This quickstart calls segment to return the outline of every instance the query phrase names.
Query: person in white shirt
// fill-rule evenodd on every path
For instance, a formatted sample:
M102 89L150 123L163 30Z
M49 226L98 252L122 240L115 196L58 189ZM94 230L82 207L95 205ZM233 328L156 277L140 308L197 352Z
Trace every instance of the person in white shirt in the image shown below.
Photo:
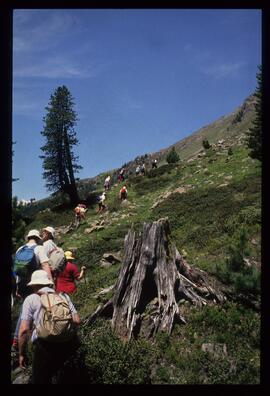
M104 188L105 190L109 190L110 188L110 180L111 178L109 174L105 180L104 184Z
M103 192L98 203L99 206L97 214L98 213L103 212L106 208L105 202L106 198L106 192Z

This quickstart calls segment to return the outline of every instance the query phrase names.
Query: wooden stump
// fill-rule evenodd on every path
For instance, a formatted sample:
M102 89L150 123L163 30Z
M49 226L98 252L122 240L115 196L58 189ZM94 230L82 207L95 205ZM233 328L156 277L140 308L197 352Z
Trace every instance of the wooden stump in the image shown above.
M140 334L148 338L154 336L160 330L171 333L174 323L186 323L185 319L180 313L179 302L182 298L200 307L207 303L208 298L217 302L225 301L225 297L211 287L204 272L190 266L182 257L170 239L169 223L167 219L161 219L150 224L144 223L142 233L137 237L132 228L125 237L124 248L124 257L113 297L103 307L99 306L95 312L85 320L85 324L89 324L99 316L108 316L112 318L112 326L116 333L125 339L135 338Z

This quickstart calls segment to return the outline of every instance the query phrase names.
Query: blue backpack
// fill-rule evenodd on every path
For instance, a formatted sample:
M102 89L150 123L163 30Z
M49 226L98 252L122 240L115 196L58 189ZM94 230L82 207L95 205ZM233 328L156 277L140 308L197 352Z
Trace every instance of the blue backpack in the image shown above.
M14 261L14 271L19 277L21 282L26 283L28 283L30 280L32 272L36 270L37 268L37 263L35 255L34 250L37 245L29 246L25 245L15 254Z

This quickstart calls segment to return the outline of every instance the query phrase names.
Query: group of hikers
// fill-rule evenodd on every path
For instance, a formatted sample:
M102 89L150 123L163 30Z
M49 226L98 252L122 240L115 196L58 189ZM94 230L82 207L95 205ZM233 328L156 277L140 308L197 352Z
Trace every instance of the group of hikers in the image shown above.
M80 317L69 296L76 291L76 282L83 278L87 267L82 266L80 272L74 262L73 252L65 251L55 244L55 229L49 225L40 232L34 229L29 231L26 237L26 243L17 250L14 256L12 274L13 298L18 300L21 304L17 323L12 342L12 352L18 355L18 363L21 368L27 368L28 342L30 337L32 344L32 371L31 384L51 383L52 378L63 365L65 361L76 349L79 345L76 329L80 322Z
M74 252L64 250L56 245L55 238L55 228L48 226L39 231L35 229L30 230L26 237L26 243L17 250L13 257L12 280L12 291L11 302L13 307L15 299L21 304L17 322L12 341L12 352L18 355L19 366L24 369L27 365L28 343L30 337L32 344L32 369L31 384L50 384L53 377L79 345L76 329L80 322L80 317L70 297L77 289L76 282L82 279L85 275L86 267L82 265L80 272L74 262ZM97 214L107 210L106 197L111 187L111 178L109 174L104 181L104 192L99 196ZM74 208L76 226L84 219L87 209L85 204L81 203ZM122 185L119 191L119 198L122 202L127 199L127 185ZM137 167L135 173L145 175L145 163ZM121 168L118 177L119 182L123 182L125 178L125 168ZM157 167L157 160L153 160L152 168Z

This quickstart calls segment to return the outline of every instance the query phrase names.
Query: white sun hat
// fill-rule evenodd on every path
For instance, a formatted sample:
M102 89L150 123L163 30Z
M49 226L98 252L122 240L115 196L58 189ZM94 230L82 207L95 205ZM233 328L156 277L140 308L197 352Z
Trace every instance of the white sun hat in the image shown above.
M54 239L55 235L55 229L53 227L49 226L47 226L47 227L43 229L43 230L47 231L51 234Z
M38 230L32 229L34 230L30 230L27 235L26 238L27 239L31 237L36 237L40 239L41 239L40 235Z
M27 286L38 285L53 285L54 283L50 278L49 280L48 274L46 271L42 270L37 270L32 273L31 280L27 285Z

